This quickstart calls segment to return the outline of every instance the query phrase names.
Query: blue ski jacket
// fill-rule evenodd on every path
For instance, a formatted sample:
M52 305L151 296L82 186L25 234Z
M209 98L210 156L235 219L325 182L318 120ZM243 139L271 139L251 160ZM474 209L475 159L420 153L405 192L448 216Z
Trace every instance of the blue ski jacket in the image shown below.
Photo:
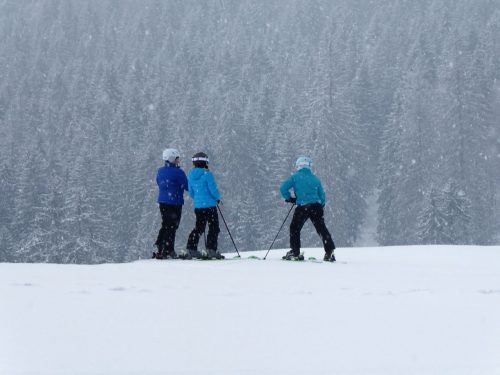
M326 202L326 197L321 182L312 172L309 168L302 168L293 174L280 185L280 193L285 200L291 198L290 189L293 189L297 201L296 203L298 206L315 203L320 203L323 207Z
M183 205L184 203L183 193L188 190L188 181L186 175L182 169L166 161L164 166L158 169L157 174L156 181L159 188L159 194L157 202L172 205Z
M194 202L194 208L208 208L217 206L217 203L220 199L220 194L212 172L204 168L193 168L188 175L189 194Z

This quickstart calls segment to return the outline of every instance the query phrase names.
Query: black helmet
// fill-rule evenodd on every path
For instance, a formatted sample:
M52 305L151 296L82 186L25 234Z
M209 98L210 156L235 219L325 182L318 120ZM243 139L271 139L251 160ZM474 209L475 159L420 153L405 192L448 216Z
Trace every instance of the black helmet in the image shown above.
M208 168L209 159L207 154L206 154L202 152L198 152L192 157L192 161L194 166L200 168Z

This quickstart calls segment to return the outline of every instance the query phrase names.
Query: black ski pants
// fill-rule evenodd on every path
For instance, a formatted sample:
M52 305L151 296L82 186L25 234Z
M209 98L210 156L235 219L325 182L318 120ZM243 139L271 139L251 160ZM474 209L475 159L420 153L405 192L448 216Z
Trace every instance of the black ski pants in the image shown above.
M207 224L208 222L208 231L206 247L208 251L208 249L216 251L218 244L218 235L220 231L219 224L218 216L217 207L212 207L208 208L199 208L195 209L196 221L195 227L190 234L188 239L187 248L189 250L197 250L197 248L200 236L204 233Z
M295 253L300 253L301 244L300 237L301 230L306 221L310 218L317 232L320 236L322 240L325 252L332 252L335 248L333 240L324 222L324 211L322 205L318 203L303 205L296 207L290 226L290 244L291 250Z
M162 219L162 225L159 231L157 239L156 244L160 253L170 253L174 251L175 241L176 232L179 226L181 218L182 210L182 205L171 205L160 203L159 206Z

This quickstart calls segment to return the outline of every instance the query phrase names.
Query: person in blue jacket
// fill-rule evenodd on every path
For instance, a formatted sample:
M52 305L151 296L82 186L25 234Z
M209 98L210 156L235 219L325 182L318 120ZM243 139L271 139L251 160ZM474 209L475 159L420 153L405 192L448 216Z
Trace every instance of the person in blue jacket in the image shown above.
M190 233L187 244L187 252L183 256L188 259L194 258L217 259L224 259L217 249L218 243L218 235L220 231L218 217L217 206L221 198L214 176L208 168L209 160L207 154L200 152L194 155L192 159L194 167L188 174L189 195L193 199L196 218L195 228ZM200 237L204 232L208 222L208 232L206 246L206 253L202 254L197 249Z
M312 164L312 159L306 156L302 156L297 159L296 164L297 171L293 174L281 184L280 189L281 194L285 201L297 205L290 226L290 246L291 250L282 258L286 260L303 260L303 256L300 253L301 242L300 241L300 233L303 226L308 219L311 220L317 232L321 236L325 252L324 261L336 261L334 253L335 246L332 238L324 222L324 208L326 201L326 197L320 180L311 172ZM290 190L293 190L295 197L292 197Z
M176 149L168 148L163 151L164 166L158 169L156 180L159 190L158 202L162 219L162 224L155 244L158 250L153 254L153 258L159 259L170 258L178 258L174 249L176 232L179 226L184 202L183 193L188 190L188 181L186 175L179 165L180 161L180 154Z

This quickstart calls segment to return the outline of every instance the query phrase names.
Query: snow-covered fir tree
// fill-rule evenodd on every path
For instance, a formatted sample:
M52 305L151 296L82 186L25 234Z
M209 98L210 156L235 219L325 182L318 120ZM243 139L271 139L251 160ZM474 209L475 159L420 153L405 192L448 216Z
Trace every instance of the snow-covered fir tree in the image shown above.
M448 218L446 211L446 206L442 192L434 187L433 186L424 199L424 204L421 212L418 216L418 236L423 244L448 244L453 239L449 237L450 232L448 228L449 225Z
M154 177L165 146L180 149L183 169L191 169L190 157L197 151L207 151L224 200L224 213L239 245L244 249L268 248L287 211L278 193L279 183L292 172L295 159L301 154L310 154L328 195L325 219L338 246L351 246L357 238L367 211L366 199L376 188L378 192L378 240L383 245L420 243L424 211L429 215L431 186L449 203L447 216L449 243L491 244L499 240L500 162L500 2L488 0L356 1L344 0L304 2L299 0L241 1L154 1L131 2L60 0L21 2L0 1L0 261L107 262L149 257L159 226ZM194 222L191 201L187 198L176 247L183 247ZM320 245L312 227L305 227L303 245ZM223 229L220 250L231 251L232 245ZM285 231L276 242L276 246L289 246Z

